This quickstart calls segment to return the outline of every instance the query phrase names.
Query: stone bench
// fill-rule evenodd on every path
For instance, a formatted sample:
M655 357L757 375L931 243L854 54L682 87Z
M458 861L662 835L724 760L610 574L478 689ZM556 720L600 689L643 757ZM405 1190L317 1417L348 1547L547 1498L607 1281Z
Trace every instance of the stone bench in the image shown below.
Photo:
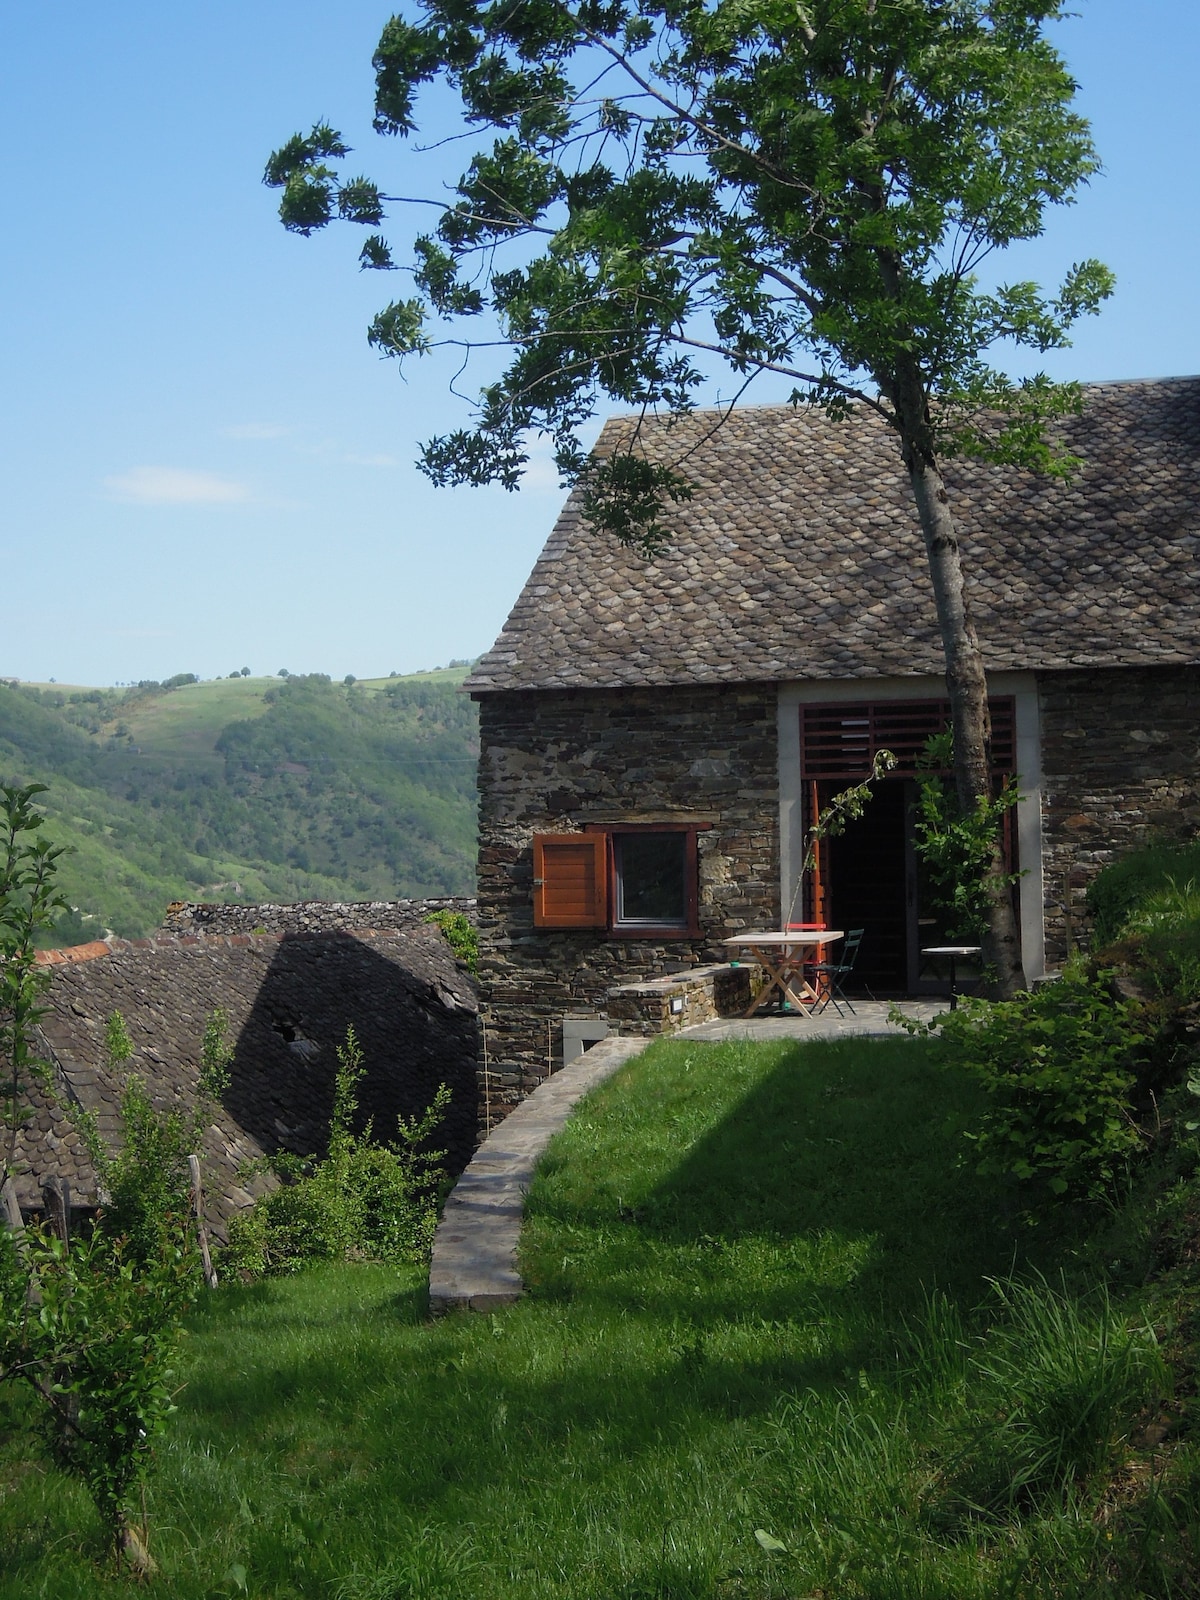
M607 993L607 1016L611 1027L622 1035L650 1037L674 1032L723 1017L742 1016L751 1003L754 966L724 963L690 969L652 980L616 987Z

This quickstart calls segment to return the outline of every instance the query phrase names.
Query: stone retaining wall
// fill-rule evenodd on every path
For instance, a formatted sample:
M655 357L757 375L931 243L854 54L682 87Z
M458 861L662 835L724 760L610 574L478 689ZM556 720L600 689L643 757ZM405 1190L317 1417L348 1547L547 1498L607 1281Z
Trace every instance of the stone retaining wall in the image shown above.
M651 1037L669 1034L717 1019L742 1016L749 1007L753 993L752 976L757 970L754 966L722 963L644 982L615 988L608 995L606 1016L620 1035Z
M335 902L313 901L282 904L266 903L256 904L176 902L168 907L162 926L167 933L229 934L322 932L371 930L398 931L415 926L436 910L451 910L474 918L476 902L472 897L429 897L377 902Z

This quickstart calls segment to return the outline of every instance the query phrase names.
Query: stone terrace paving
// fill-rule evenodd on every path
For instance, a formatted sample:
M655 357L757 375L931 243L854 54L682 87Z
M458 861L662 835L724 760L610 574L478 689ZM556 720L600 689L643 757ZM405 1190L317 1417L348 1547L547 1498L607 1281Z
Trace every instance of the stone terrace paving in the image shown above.
M430 1273L430 1310L435 1316L454 1309L490 1311L518 1300L524 1288L515 1262L526 1195L541 1154L581 1099L648 1046L648 1039L608 1037L541 1084L483 1142L449 1196L435 1236ZM740 1039L767 1041L788 1038L806 1040L887 1035L899 1031L887 1018L892 1006L884 1002L855 1000L856 1011L839 1017L830 1007L819 1017L795 1015L718 1020L681 1031L673 1037L712 1042ZM945 1001L903 1002L897 1008L914 1020L927 1021L945 1009Z

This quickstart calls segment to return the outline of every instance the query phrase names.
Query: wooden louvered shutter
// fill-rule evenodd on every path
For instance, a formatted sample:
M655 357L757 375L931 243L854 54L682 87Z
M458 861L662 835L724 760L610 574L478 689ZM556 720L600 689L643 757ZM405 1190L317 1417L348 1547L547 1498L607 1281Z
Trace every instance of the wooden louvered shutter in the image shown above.
M534 834L534 926L549 928L586 928L607 926L607 835L603 833Z

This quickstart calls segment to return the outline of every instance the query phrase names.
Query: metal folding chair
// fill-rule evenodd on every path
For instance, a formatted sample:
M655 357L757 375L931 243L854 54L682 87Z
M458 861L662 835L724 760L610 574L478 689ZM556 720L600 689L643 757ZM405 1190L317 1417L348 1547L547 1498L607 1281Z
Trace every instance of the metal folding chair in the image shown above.
M816 962L809 970L821 995L820 1001L814 1008L814 1014L820 1014L831 1002L840 1017L843 1005L854 1015L856 1010L844 989L844 984L853 971L865 930L859 928L848 931L841 945L836 962Z

